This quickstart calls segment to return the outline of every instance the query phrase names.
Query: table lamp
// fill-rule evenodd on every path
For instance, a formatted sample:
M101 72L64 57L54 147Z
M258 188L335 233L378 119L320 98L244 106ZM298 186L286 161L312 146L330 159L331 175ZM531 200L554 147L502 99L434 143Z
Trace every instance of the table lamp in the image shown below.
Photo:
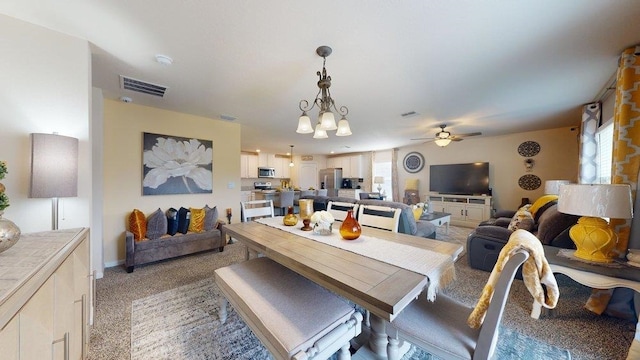
M377 188L379 193L381 193L382 187L383 182L384 184L384 177L380 176L375 176L374 179L374 183L377 184L378 184L378 186Z
M601 218L632 219L632 201L630 185L624 184L565 184L559 188L558 211L564 213L582 216L578 221L569 231L570 237L575 244L577 249L574 254L577 258L594 262L605 263L611 262L615 256L612 251L617 242L617 235L608 225L608 221Z
M558 195L560 190L560 186L565 185L570 183L570 181L566 180L549 180L545 181L545 187L544 194L549 195Z

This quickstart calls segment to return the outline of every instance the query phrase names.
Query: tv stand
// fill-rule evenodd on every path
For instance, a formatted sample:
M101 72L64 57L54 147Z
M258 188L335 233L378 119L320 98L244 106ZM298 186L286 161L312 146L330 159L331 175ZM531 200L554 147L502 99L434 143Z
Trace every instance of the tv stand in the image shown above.
M428 211L446 212L451 214L451 224L453 225L476 228L481 221L487 220L491 217L492 201L492 196L482 195L454 195L435 193L430 193L425 201L430 202L432 208Z

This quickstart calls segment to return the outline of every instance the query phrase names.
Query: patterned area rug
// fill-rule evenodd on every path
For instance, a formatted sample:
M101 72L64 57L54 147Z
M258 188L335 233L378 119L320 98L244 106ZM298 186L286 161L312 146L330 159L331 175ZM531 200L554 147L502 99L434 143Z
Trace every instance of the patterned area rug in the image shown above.
M228 318L225 324L221 324L218 318L218 300L221 295L212 278L200 281L134 301L132 305L131 324L131 360L171 359L175 360L212 359L271 359L273 358L234 310L230 309ZM502 327L495 359L571 359L568 351L546 344ZM413 346L402 360L428 360L437 358Z
M437 228L436 235L436 239L439 240L458 244L463 246L463 250L458 258L462 257L466 253L467 239L468 235L475 229L470 228L454 226L450 226L448 233L446 233L446 226L441 226Z

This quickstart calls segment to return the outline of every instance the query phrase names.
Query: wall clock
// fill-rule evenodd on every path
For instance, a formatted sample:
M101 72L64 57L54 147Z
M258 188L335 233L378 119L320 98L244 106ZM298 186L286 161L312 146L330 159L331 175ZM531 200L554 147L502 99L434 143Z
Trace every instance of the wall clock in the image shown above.
M526 174L528 175L524 175L519 178L518 183L521 188L525 190L533 190L538 189L541 185L541 180L538 176L530 174Z
M403 165L406 172L412 173L416 173L422 170L424 166L424 162L425 162L424 158L420 153L416 152L409 152L404 158Z
M518 153L522 156L527 157L531 157L537 155L540 151L541 149L540 144L534 141L525 141L518 146Z

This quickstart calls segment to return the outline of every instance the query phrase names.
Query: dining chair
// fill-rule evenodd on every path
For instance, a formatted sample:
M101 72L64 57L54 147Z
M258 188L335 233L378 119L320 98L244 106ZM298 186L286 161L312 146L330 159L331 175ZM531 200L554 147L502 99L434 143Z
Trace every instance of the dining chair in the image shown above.
M328 190L326 189L320 189L318 190L317 191L317 196L327 196L328 194Z
M290 206L294 206L295 191L280 191L279 196L275 199L274 204L274 212L276 208L279 212L275 215L286 215L286 209Z
M240 202L241 210L242 222L252 221L254 218L269 217L274 217L274 208L272 200L253 200L255 201Z
M358 215L357 219L361 226L366 226L378 228L394 232L398 232L399 222L401 212L401 208L392 208L383 206L367 205L363 205L361 204L358 209Z
M358 203L339 202L329 201L327 205L327 211L332 214L335 220L342 221L346 218L348 210L353 210L354 218L358 213Z
M401 339L407 341L440 358L447 359L491 359L495 350L498 337L498 332L511 285L518 269L529 257L529 253L525 250L519 250L509 258L500 274L483 323L479 329L472 329L467 323L467 319L474 309L442 293L438 294L434 302L427 301L426 296L421 296L409 304L387 327L389 338L387 349L388 360L395 360L399 358L398 347Z

